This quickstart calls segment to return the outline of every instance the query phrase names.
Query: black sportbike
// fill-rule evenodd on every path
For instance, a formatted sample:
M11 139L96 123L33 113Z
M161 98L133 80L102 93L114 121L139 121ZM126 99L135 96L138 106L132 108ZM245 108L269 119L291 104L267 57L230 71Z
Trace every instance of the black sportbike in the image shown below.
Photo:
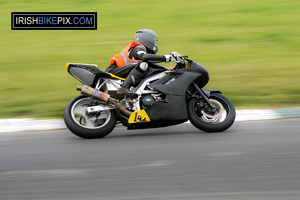
M128 128L128 130L133 129L154 128L175 125L189 121L196 127L201 130L207 132L220 132L229 128L233 123L235 119L235 108L228 98L223 95L218 90L202 89L209 81L208 72L204 66L187 58L187 56L182 56L180 62L171 70L155 63L148 63L151 68L151 72L141 81L135 87L131 87L132 92L137 93L137 98L131 99L125 95L122 99L118 98L117 91L121 86L124 81L124 79L102 71L96 65L84 64L75 64L69 63L64 66L67 72L85 85L83 86L77 86L77 90L81 91L81 95L74 98L66 105L64 112L64 121L69 130L79 137L87 139L98 138L102 138L110 134L117 124L122 124Z

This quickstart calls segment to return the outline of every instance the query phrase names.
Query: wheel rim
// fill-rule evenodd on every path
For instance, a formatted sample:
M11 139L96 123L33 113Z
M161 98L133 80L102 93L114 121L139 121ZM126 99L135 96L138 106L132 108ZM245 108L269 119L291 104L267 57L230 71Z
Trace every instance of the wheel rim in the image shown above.
M109 121L111 117L111 112L108 110L101 111L101 113L93 116L88 116L86 113L86 108L90 105L91 101L91 99L89 98L83 98L74 103L71 109L71 114L72 118L79 126L90 129L97 129L102 127L106 125Z
M217 108L217 111L215 115L205 112L205 110L201 110L196 106L196 102L197 102L195 99L194 106L194 114L202 121L206 123L213 124L220 124L226 122L230 114L230 110L229 106L226 101L221 98L215 98L213 99L209 99L213 105ZM214 96L212 95L212 97L216 97Z

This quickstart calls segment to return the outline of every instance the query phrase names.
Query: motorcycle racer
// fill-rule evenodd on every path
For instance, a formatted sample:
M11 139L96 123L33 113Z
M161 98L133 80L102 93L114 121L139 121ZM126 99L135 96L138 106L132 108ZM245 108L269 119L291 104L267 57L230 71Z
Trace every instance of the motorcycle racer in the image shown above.
M105 71L113 74L123 78L126 78L121 88L117 92L117 96L123 97L126 95L131 98L136 98L136 95L130 91L130 87L133 86L141 80L147 73L149 67L147 62L165 62L167 63L171 61L174 62L179 62L181 55L176 52L173 52L169 55L156 55L158 48L157 44L158 40L155 32L149 29L141 29L136 32L134 40L118 54L113 57L110 62L108 67Z

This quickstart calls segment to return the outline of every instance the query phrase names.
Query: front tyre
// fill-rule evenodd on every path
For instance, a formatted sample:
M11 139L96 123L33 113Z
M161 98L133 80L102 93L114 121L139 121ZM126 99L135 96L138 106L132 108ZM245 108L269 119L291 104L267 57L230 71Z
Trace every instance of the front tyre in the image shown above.
M217 109L217 113L211 113L202 106L201 108L201 102L198 102L197 98L190 98L187 104L187 109L190 122L196 127L201 130L207 132L221 132L229 128L233 123L236 115L234 106L233 105L228 98L227 98L221 94L217 93L213 93L208 97L210 101L214 104Z
M102 138L108 135L114 128L116 124L117 119L117 115L116 110L104 110L99 113L92 116L87 115L86 108L91 105L92 101L93 101L99 104L100 102L93 100L85 96L81 95L72 99L66 106L64 112L64 120L66 125L70 131L79 137L86 139Z

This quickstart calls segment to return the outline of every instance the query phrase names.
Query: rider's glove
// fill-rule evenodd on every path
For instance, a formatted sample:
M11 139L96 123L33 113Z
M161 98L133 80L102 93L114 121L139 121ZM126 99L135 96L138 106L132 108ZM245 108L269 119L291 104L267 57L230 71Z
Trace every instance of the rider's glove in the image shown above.
M167 63L171 61L172 62L176 62L177 63L181 61L179 60L182 56L176 52L175 51L173 52L169 55L164 55L166 60L166 64Z

